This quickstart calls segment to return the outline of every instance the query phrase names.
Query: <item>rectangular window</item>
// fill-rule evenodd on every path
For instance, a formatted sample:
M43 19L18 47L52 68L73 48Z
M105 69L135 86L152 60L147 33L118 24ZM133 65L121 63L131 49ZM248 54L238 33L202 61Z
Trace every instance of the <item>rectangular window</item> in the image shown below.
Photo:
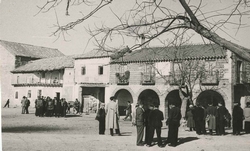
M86 73L86 67L85 66L81 68L81 75L85 75Z
M18 99L18 91L16 91L15 94L15 99Z
M30 98L31 98L31 90L28 90L28 92L27 97Z
M41 98L42 94L42 90L38 90L38 92L37 96L40 96Z
M145 69L144 73L147 74L151 75L155 73L154 68L154 64L150 63L146 63L145 65Z
M103 75L103 66L99 66L98 69L98 73L99 75Z
M45 78L45 72L42 72L41 74L41 78Z

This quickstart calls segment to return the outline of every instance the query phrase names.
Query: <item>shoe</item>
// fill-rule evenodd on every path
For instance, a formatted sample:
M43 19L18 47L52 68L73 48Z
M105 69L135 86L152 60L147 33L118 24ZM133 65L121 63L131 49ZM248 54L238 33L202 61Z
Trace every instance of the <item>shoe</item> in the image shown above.
M158 145L158 147L162 148L166 147L163 145Z
M137 146L144 146L144 144L137 144Z
M168 146L176 147L176 145L171 143L169 143Z
M147 144L146 146L148 147L152 147L152 145Z

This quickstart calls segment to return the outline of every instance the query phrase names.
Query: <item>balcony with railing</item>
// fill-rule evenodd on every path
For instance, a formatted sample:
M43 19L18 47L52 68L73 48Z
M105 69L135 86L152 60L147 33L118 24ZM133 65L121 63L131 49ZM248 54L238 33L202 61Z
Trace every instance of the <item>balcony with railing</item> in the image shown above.
M63 85L63 80L54 79L36 78L26 78L24 79L18 79L14 82L12 82L12 85L15 86L40 86L55 87L62 87Z
M127 71L123 73L116 73L117 86L118 85L128 85L129 83L130 73L131 72Z
M175 74L171 73L170 74L168 77L168 80L170 85L181 85L181 82L183 82L181 79L181 74L179 73L173 73Z
M141 73L141 84L144 85L155 85L155 74L153 73Z
M249 84L250 82L250 78L249 74L250 72L244 71L240 71L237 76L237 80L236 78L238 84L239 83L244 83Z
M218 85L219 83L219 71L213 71L211 72L205 72L203 78L201 78L201 84L204 85Z

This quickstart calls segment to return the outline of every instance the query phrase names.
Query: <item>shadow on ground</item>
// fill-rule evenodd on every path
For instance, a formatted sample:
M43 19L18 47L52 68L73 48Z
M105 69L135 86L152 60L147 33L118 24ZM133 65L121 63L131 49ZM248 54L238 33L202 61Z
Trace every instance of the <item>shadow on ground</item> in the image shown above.
M2 133L18 133L33 132L38 132L53 131L53 132L56 131L69 130L69 128L61 128L55 127L39 126L16 126L12 127L2 127Z
M189 142L200 139L197 137L186 137L184 138L179 138L179 142L178 145L179 145Z

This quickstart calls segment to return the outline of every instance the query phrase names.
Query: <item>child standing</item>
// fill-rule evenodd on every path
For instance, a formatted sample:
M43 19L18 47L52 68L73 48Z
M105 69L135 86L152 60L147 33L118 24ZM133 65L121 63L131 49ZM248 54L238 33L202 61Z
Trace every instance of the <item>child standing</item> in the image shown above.
M102 103L100 104L100 108L99 108L97 113L96 120L100 121L99 122L99 133L100 135L104 135L105 131L105 105L106 104Z

